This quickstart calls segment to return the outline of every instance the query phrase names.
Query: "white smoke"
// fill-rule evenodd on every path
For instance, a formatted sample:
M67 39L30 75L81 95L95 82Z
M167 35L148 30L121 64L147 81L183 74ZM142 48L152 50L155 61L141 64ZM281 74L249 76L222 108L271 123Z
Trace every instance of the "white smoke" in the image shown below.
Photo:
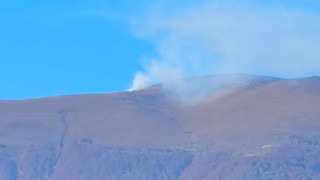
M134 79L132 85L129 89L128 91L133 91L137 90L142 89L150 85L151 83L151 78L150 80L149 76L148 76L143 73L139 72L135 74Z
M145 88L151 85L151 84L158 83L160 82L165 84L169 84L172 82L176 82L181 80L184 76L179 68L176 68L162 64L156 61L152 61L150 65L147 67L147 71L145 72L137 72L135 75L132 86L129 90L129 91L133 91Z
M258 74L287 77L294 77L314 75L320 75L320 15L307 9L295 8L289 8L284 5L269 5L259 6L252 3L239 3L232 1L226 1L227 3L223 3L223 1L215 1L177 11L171 11L164 9L153 9L145 19L139 19L135 24L136 34L140 37L153 41L159 51L155 61L153 56L149 65L144 72L140 72L136 76L131 90L136 90L147 86L153 83L167 83L172 80L181 79L185 76L189 76L218 73L227 73L244 72L252 74Z

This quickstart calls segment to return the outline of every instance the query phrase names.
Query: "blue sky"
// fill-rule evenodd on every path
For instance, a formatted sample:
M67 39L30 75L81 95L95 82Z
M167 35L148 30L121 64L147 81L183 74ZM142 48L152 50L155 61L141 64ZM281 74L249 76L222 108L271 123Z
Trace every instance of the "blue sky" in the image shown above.
M140 4L127 1L116 3L119 1L79 0L66 1L62 0L48 1L32 0L28 1L20 0L0 1L0 95L0 99L16 99L78 93L98 93L118 91L129 88L134 72L142 68L139 60L142 55L152 53L153 49L150 43L134 37L130 31L130 27L125 23L104 17L104 13L108 14L110 10L118 13L127 15L139 9ZM145 3L141 1L141 7Z
M159 24L169 24L168 19L173 19L185 16L185 11L197 12L194 8L201 9L204 1L152 1L142 0L138 1L128 0L71 0L67 1L63 0L48 1L32 0L28 1L20 0L0 1L0 99L20 99L71 94L116 92L128 89L131 85L134 74L140 72L145 76L155 81L162 79L153 74L149 67L154 61L166 67L173 65L167 58L171 52L166 52L161 49L161 45L171 42L179 45L178 39L184 41L194 38L200 38L194 33L203 34L203 32L194 32L178 37L172 34L183 34L184 30L169 27L154 27L154 23ZM287 9L299 9L316 14L319 9L319 3L315 1L285 1L281 7ZM193 73L183 72L187 75L202 74L197 72L214 73L216 69L203 71L200 65L196 71L180 60L178 64L179 68ZM296 75L317 75L319 69L301 71ZM212 57L202 54L210 54L211 50L204 52L195 50L195 54L202 58L207 59ZM282 76L291 75L275 73L267 69L261 69L262 74L278 75ZM253 70L249 68L248 73L258 73L259 63ZM258 6L265 6L266 1L254 1ZM241 3L230 0L228 6ZM207 66L208 61L198 61L203 66ZM224 60L218 59L211 64L215 65ZM196 44L200 40L190 41L190 44ZM193 46L181 48L188 51ZM249 1L240 1L247 6ZM163 32L165 35L159 36L159 31ZM175 70L176 64L169 68ZM202 43L197 47L207 46ZM161 17L169 18L162 21ZM275 4L281 1L271 1ZM242 71L241 68L234 71ZM180 14L175 13L184 11Z

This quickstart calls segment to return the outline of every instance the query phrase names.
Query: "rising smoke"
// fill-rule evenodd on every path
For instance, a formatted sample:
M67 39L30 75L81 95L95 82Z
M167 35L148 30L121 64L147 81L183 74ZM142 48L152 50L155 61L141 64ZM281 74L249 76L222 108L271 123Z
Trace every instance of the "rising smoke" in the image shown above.
M180 80L188 76L218 73L227 73L244 72L252 74L258 74L287 77L294 77L314 75L320 75L320 15L311 10L299 8L289 8L284 5L255 5L251 3L224 3L217 1L215 3L210 2L176 11L153 9L145 19L139 19L134 25L137 35L153 42L157 48L158 56L151 58L144 72L138 72L135 76L131 90L138 90L154 83L173 84L169 82Z

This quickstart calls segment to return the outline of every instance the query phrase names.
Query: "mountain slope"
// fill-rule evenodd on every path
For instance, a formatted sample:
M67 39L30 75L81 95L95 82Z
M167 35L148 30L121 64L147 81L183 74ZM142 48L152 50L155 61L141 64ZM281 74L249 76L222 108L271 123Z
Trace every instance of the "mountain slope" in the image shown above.
M291 80L258 76L238 75L236 76L213 76L192 78L169 86L155 86L138 91L99 95L80 95L16 101L0 101L0 180L34 180L51 179L55 180L143 179L295 179L318 179L320 171L319 133L320 125L320 77L314 77Z

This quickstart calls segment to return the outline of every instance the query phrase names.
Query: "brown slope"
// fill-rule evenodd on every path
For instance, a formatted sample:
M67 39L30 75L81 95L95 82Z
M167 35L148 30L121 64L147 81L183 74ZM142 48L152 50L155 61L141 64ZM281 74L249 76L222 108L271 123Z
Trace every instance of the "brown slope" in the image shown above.
M165 101L164 97L158 92L147 92L125 93L120 93L104 95L83 95L59 97L19 101L4 101L0 102L0 124L1 122L0 144L4 144L27 145L37 143L43 143L59 139L63 131L67 131L67 140L83 138L90 139L99 143L116 146L167 146L178 145L184 142L181 127L174 118L170 116L171 107Z
M216 98L209 99L205 102L197 106L190 109L187 116L190 124L187 126L192 128L195 135L198 139L203 140L205 144L222 144L230 146L261 146L272 143L277 135L294 134L315 134L319 133L320 125L320 78L319 77L291 80L280 80L256 86L247 86L242 89L227 95Z
M202 148L221 146L235 147L244 146L261 146L272 143L275 135L295 133L318 133L320 121L320 81L318 77L290 80L272 79L257 77L245 83L232 88L233 90L223 94L218 93L212 94L199 104L185 105L168 98L162 92L160 87L155 87L135 92L129 92L101 95L83 95L59 97L19 101L0 101L0 144L11 145L25 145L46 143L52 141L67 141L77 139L88 139L104 145L115 146L131 146L197 148Z

